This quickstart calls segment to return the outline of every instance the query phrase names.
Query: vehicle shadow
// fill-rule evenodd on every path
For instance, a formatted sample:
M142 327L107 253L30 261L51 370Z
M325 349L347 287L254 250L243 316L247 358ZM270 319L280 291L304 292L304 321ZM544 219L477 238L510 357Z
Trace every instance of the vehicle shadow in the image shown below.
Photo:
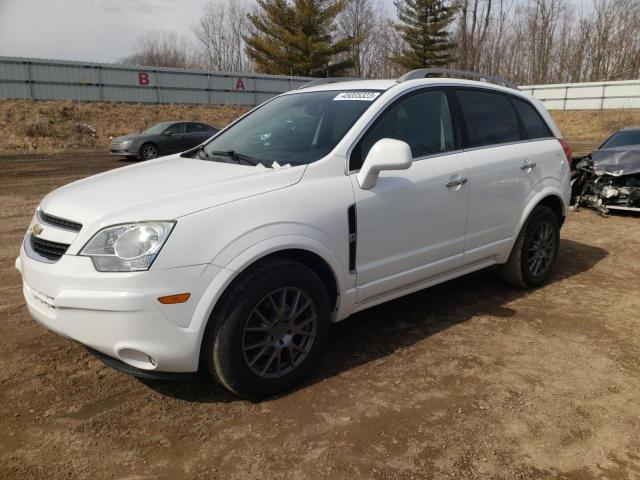
M326 348L317 368L309 379L298 388L303 388L356 367L379 359L457 324L463 323L475 316L494 316L506 318L516 315L516 310L506 306L519 298L529 295L531 291L510 287L501 281L495 268L489 268L415 293L366 310L332 326ZM191 402L223 402L236 401L237 397L229 393L202 372L188 381L177 382L141 380L146 385L164 395ZM562 240L560 256L554 272L547 285L573 277L589 270L609 254L604 249L572 240Z

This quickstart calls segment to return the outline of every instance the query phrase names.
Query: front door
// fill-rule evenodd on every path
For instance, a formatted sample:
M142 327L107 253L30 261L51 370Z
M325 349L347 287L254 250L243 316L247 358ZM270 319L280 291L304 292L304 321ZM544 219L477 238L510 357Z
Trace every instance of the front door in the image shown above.
M430 278L461 267L463 262L465 233L469 198L468 177L469 171L465 154L457 149L458 137L454 134L446 92L436 89L427 89L410 93L393 104L384 112L359 142L350 159L351 178L356 200L357 238L356 263L358 302L363 303L422 282ZM382 171L375 186L369 190L360 189L357 180L357 171L373 144L383 138L392 138L404 141L410 145L414 159L413 165L406 171Z
M161 153L164 155L183 151L187 149L187 142L185 130L185 123L176 123L170 126L164 133L164 140L162 144Z

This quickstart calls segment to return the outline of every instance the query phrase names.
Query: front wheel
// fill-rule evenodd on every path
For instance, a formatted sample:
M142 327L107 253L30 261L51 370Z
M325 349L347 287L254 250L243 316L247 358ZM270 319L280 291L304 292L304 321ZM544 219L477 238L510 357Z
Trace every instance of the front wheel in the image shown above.
M558 219L552 210L544 206L538 206L532 212L518 237L508 260L501 268L501 275L506 282L522 288L532 288L540 285L548 278L556 262L559 249L560 227Z
M158 150L157 146L151 143L145 143L140 149L140 158L143 160L147 160L154 159L158 157Z
M230 390L242 396L256 398L268 396L288 390L301 381L308 373L317 359L328 332L330 307L327 293L322 281L316 273L301 263L284 259L267 262L246 273L230 287L209 322L203 341L203 361L210 373L222 384Z

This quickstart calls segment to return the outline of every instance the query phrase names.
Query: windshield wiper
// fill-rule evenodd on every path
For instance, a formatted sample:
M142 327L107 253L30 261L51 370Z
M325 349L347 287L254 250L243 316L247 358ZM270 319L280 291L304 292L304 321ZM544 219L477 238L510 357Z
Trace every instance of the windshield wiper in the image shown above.
M233 159L237 161L241 161L253 166L256 166L261 163L259 160L247 155L240 154L232 150L227 151L216 151L208 152L208 156L219 156L228 157Z

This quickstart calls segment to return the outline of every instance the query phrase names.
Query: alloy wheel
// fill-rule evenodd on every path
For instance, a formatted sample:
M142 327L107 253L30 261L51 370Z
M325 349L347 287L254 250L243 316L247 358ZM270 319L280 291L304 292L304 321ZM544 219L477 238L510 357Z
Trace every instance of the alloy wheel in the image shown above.
M527 267L533 277L538 277L546 273L551 264L555 254L556 244L556 233L550 222L541 222L537 227L528 246L526 259Z
M144 145L142 149L142 156L144 160L152 159L156 158L158 153L157 148L152 145Z
M307 357L316 337L318 322L317 308L311 297L301 289L294 287L284 287L270 293L257 303L244 324L242 346L245 363L253 373L263 378L279 378L293 371Z

